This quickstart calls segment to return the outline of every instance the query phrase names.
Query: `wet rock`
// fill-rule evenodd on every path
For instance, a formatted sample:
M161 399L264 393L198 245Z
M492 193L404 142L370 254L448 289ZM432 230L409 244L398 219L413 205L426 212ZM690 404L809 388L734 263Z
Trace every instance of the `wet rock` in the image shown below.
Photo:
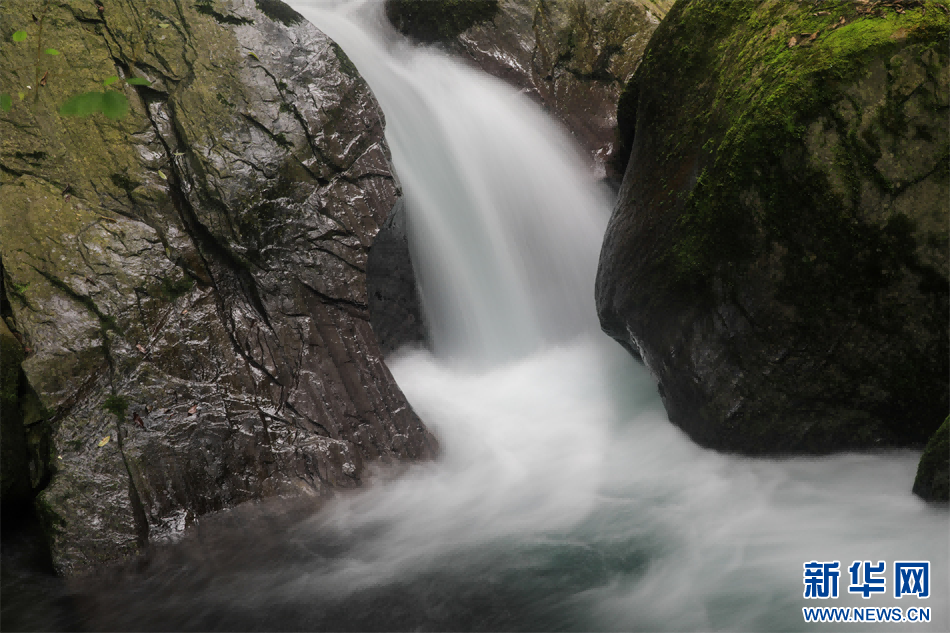
M913 487L913 492L922 498L929 501L950 501L950 417L948 417L932 436L926 446L922 455Z
M410 253L407 230L407 213L402 199L400 199L381 228L370 250L367 266L367 275L369 310L372 327L377 336L381 352L386 355L407 344L424 344L427 339L427 333L421 307L421 301Z
M19 392L20 364L23 358L23 350L21 345L4 321L0 318L0 503L21 502L29 499L31 490L28 469L28 452L19 404Z
M812 453L891 446L922 446L948 411L948 178L948 101L947 14L927 7L883 8L871 15L852 5L822 15L801 3L720 3L676 3L656 33L621 102L619 125L630 159L602 251L596 289L598 310L604 330L640 355L658 379L670 417L701 445L746 453ZM790 48L790 36L815 33Z
M44 461L53 477L36 502L49 531L55 568L67 576L137 553L147 543L174 539L203 515L250 500L279 495L317 494L360 485L368 462L431 457L437 445L408 405L385 365L369 321L366 275L369 248L398 196L378 107L367 86L338 46L278 1L219 0L169 5L123 1L97 5L52 4L43 17L42 43L61 52L40 58L45 82L35 82L37 23L23 19L36 9L29 2L13 0L0 7L1 24L28 30L29 41L0 48L0 84L26 94L0 115L0 250L12 320L28 349L22 373L41 404L38 426L50 429ZM118 92L129 102L125 118L61 116L57 111L72 95L91 90ZM150 85L129 84L131 77L147 79Z
M617 101L624 85L633 73L654 30L671 5L671 0L618 0L614 2L595 0L501 0L497 2L465 1L456 4L472 8L465 12L451 11L440 3L409 0L387 0L386 10L391 22L402 32L425 42L439 41L472 61L489 73L507 80L532 95L559 117L589 152L593 163L601 172L618 181L622 174L614 169L613 150L615 144Z

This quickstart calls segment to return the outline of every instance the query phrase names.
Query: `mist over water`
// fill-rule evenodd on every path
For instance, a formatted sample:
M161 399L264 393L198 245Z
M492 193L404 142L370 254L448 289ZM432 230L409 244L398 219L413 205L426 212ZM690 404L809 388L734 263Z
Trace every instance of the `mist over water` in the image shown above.
M593 306L594 275L610 197L593 179L569 138L531 102L511 88L432 50L411 46L385 27L379 3L342 5L293 0L289 3L339 43L372 87L387 117L387 136L408 203L413 256L434 338L434 352L407 350L388 360L393 373L416 411L439 438L444 452L437 462L413 465L398 478L378 481L361 493L337 499L315 515L235 526L195 545L170 563L101 594L92 623L107 628L434 630L822 630L836 627L803 623L802 606L930 606L933 622L906 626L913 631L948 630L948 508L928 505L910 494L919 452L777 460L737 458L700 449L669 423L650 374L598 328ZM888 561L903 560L931 560L931 599L894 599L891 592L868 600L848 595L845 580L838 601L803 600L802 563L840 559L844 577L852 560Z

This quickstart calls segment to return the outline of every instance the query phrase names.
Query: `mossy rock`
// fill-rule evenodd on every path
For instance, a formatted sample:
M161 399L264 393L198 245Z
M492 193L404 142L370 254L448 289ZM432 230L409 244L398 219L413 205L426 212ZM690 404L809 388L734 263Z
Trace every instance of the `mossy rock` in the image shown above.
M947 200L950 194L947 42L950 26L945 3L928 2L907 6L862 5L851 2L796 3L771 1L728 3L696 0L676 3L655 33L643 61L621 97L618 110L618 142L630 163L603 249L597 285L598 309L605 330L642 355L658 376L671 418L704 445L750 453L826 452L847 449L923 445L947 409L950 374Z
M410 408L383 363L367 312L365 268L370 246L398 196L378 105L352 64L327 37L279 0L206 0L178 3L114 0L102 3L37 3L30 0L0 1L0 24L12 26L0 46L0 84L25 93L0 115L0 251L4 281L1 309L30 349L19 365L18 408L27 436L32 493L50 542L53 565L61 575L80 575L106 563L137 555L145 545L175 538L201 515L276 495L320 495L360 485L364 462L432 456L437 445ZM75 94L105 89L123 95L129 107L124 117L64 115L60 107ZM61 53L41 57L37 82L36 43ZM11 42L8 34L19 27L28 33L27 42Z
M917 473L913 487L913 492L924 499L930 501L950 502L950 417L948 417L933 435L927 444L920 460Z

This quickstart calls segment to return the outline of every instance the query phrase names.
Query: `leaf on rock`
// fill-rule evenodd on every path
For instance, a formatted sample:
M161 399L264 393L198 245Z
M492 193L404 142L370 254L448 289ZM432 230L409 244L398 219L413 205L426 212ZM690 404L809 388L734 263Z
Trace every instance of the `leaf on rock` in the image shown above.
M199 405L195 404L188 410L188 414L190 415L194 415L197 411L198 406Z
M9 111L12 107L12 97L8 94L4 93L0 95L0 111Z
M109 443L111 439L111 435L107 435L104 437L98 442L97 447L101 448L102 447Z
M22 42L26 40L28 36L27 32L24 30L19 30L13 33L12 40L15 42Z
M60 109L60 114L66 116L87 116L92 114L101 110L103 93L99 92L87 92L75 96L65 102Z
M44 50L45 55L46 54L55 56L56 55L60 55L59 51L53 48L48 48Z
M119 80L118 76L114 75L103 81L103 85L107 87Z
M128 100L123 93L115 91L108 91L103 93L102 102L102 111L105 116L111 119L116 120L122 119L128 112L129 107Z

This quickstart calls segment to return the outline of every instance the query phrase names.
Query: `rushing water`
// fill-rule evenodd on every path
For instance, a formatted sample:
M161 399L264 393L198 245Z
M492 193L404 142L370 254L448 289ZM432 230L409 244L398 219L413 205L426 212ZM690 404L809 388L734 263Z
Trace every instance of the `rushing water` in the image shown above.
M609 212L609 196L594 181L565 133L517 91L437 52L409 45L385 27L377 4L336 6L293 0L289 3L338 41L370 83L387 116L387 135L408 202L413 253L433 334L435 351L407 351L389 360L391 369L415 409L440 439L444 455L302 519L268 515L199 538L144 575L137 572L81 604L90 627L135 629L710 630L821 630L835 627L803 623L801 608L819 602L803 599L803 562L841 560L842 596L817 606L931 607L931 624L906 625L911 631L948 630L948 508L928 505L909 493L919 454L911 452L784 460L744 459L700 449L669 423L649 373L599 331L593 309L593 280L600 242ZM854 560L887 561L888 594L867 600L847 594L846 568ZM893 598L892 563L898 560L931 560L931 598ZM842 629L895 630L897 625L838 625Z

